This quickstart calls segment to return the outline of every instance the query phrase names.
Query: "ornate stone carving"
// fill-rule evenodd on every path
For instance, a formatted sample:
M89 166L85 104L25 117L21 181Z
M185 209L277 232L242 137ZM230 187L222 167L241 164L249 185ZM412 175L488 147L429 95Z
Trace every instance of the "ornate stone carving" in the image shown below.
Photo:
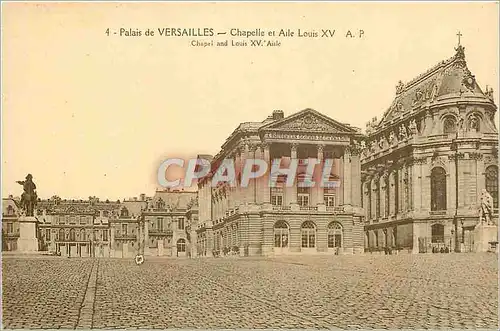
M422 90L421 92L420 88L417 88L416 93L415 91L415 96L413 101L413 105L417 104L418 102L422 101L423 95Z
M395 134L394 131L391 130L389 136L389 144L392 146L396 144L397 144L397 139Z
M475 85L475 76L470 73L471 72L467 70L464 76L462 83L467 89L472 90L474 89Z
M488 193L486 189L482 189L481 196L481 203L479 219L479 223L481 224L490 225L492 224L491 217L493 213L493 200L492 196Z
M396 85L396 94L398 95L402 93L404 89L404 84L401 80L398 83L397 87Z
M411 135L416 135L418 132L416 123L415 119L412 119L409 124L409 130Z
M437 98L438 92L438 84L434 84L434 86L432 88L431 97L431 101L435 100L436 96Z
M469 130L474 132L478 132L480 128L480 122L479 118L476 114L472 114L469 118L469 122L468 127Z
M378 146L380 150L383 150L385 147L385 141L384 137L381 137L378 142Z
M412 159L412 163L418 165L426 164L427 162L427 157L413 157Z
M494 93L493 88L488 88L490 87L486 86L486 90L485 93L486 97L492 101L494 101L494 97L493 95Z
M405 140L407 137L407 131L403 123L399 128L399 139L401 140Z
M284 124L278 128L282 129L297 130L302 130L307 129L305 130L324 131L340 131L325 121L318 118L318 117L311 114L306 115L298 118L294 120Z
M481 153L476 152L472 152L470 153L469 154L469 158L475 160L479 160L483 159L483 154Z

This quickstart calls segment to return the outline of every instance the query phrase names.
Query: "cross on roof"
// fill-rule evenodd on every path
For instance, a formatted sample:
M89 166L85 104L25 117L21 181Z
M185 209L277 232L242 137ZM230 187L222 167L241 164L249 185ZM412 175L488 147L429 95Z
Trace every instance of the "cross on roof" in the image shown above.
M460 39L462 35L460 31L457 33L458 39L458 46L462 45L461 44L460 41Z

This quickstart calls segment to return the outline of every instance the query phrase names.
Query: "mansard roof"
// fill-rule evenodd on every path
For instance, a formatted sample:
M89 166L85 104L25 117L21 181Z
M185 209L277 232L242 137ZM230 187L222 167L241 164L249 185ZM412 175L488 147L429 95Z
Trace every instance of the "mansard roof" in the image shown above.
M482 98L487 102L493 103L492 98L492 91L489 90L484 93L478 85L474 76L467 67L465 59L464 47L459 45L454 56L441 62L404 85L401 80L396 88L396 96L388 110L384 114L380 122L373 120L367 126L367 131L372 130L376 130L387 124L393 119L400 116L404 117L411 116L413 111L418 111L424 105L431 104L451 95L457 94L458 96L470 94L476 97Z
M165 190L163 191L156 191L155 195L152 200L152 203L155 203L161 198L165 204L165 208L176 210L183 210L187 209L193 204L193 200L195 200L197 196L197 192L187 191L171 191Z

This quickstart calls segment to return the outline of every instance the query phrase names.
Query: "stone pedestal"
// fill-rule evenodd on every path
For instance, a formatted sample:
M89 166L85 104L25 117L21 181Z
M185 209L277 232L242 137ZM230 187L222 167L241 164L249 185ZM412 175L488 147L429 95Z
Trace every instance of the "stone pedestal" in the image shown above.
M498 242L498 232L497 226L493 225L478 224L474 229L474 252L485 252L489 251L490 247L490 242Z
M19 233L20 235L18 239L17 244L18 251L23 253L38 252L37 226L38 221L35 217L31 216L21 216L19 220Z

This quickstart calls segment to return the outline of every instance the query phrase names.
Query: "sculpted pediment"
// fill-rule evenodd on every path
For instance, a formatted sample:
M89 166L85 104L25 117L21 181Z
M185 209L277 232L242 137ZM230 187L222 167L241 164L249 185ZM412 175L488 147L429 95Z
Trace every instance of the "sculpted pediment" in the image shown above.
M318 132L333 133L354 133L357 131L352 128L336 121L312 109L307 109L275 122L273 122L261 128L261 130L282 131Z

